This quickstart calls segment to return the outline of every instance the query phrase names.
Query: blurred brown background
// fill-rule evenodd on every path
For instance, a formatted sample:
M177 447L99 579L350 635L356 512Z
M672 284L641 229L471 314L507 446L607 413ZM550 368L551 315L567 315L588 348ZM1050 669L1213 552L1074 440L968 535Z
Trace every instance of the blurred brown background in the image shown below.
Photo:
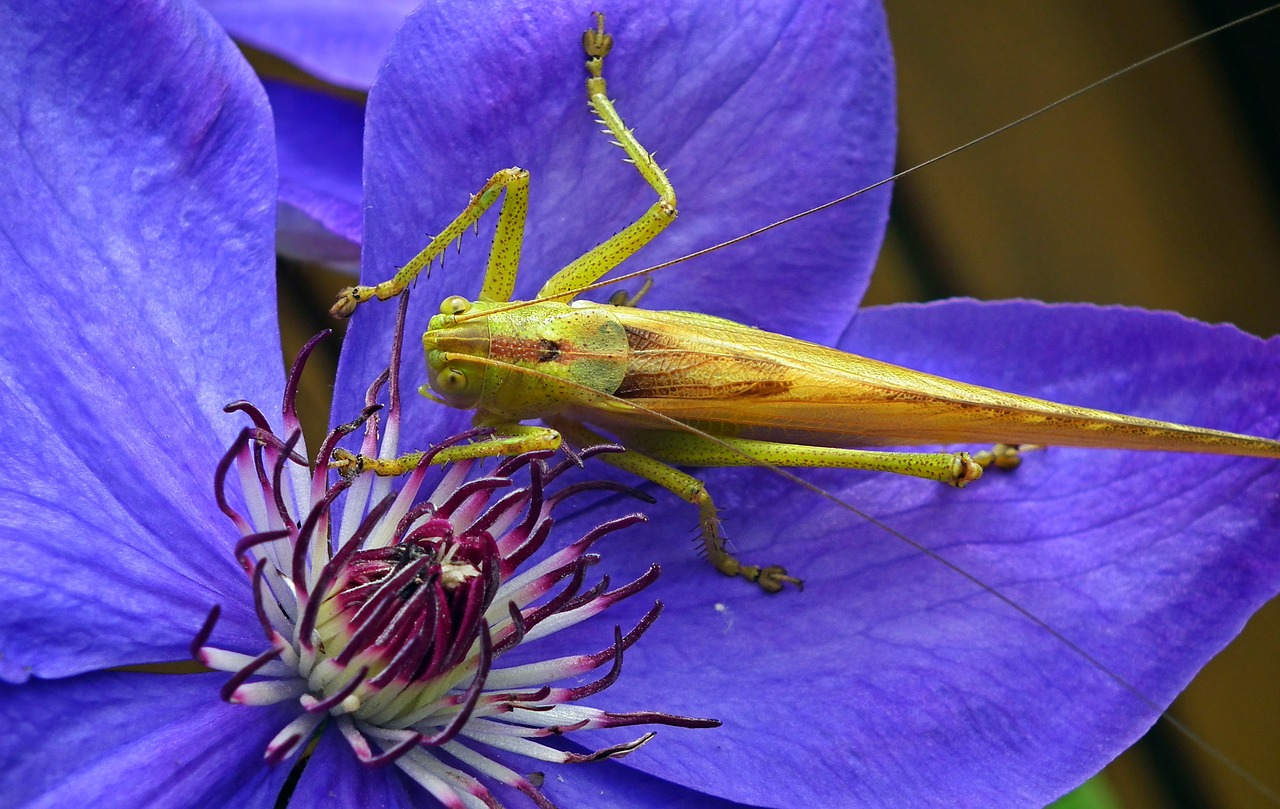
M1229 321L1264 337L1280 333L1280 12L1160 60L1042 117L898 183L889 238L868 302L927 299L955 295L1117 303L1176 310L1206 321ZM926 160L1158 50L1262 6L1257 2L1022 0L968 2L886 0L898 64L902 168ZM1280 661L1280 602L1256 616L1240 638L1205 669L1172 711L1226 756L1280 790L1280 705L1274 696ZM1266 805L1265 799L1162 723L1107 771L1123 807L1248 807Z
M1280 71L1280 12L1161 60L1042 117L898 183L887 244L868 302L879 303L960 295L1129 304L1181 312L1208 321L1229 321L1263 336L1280 331ZM930 0L886 0L898 63L902 168L926 160L1149 54L1259 7L1259 3L1176 0L985 0L961 3ZM1272 694L1280 664L1280 603L1257 615L1239 640L1211 663L1174 707L1174 712L1224 755L1280 790L1280 708ZM1123 807L1250 807L1265 803L1261 796L1162 723L1107 771ZM285 265L281 269L287 355L291 355L306 337L334 324L322 315L344 278ZM338 341L315 355L305 381L310 413L325 413Z

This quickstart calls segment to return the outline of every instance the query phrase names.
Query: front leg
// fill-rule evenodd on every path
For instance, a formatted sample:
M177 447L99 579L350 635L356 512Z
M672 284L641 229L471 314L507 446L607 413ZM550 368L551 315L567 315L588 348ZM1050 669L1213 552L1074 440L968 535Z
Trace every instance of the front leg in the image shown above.
M494 174L457 217L419 253L398 271L393 278L372 286L359 285L341 290L329 313L335 317L348 318L360 304L375 297L384 301L402 293L448 246L466 233L505 190L506 196L500 211L498 225L490 255L480 300L502 302L509 301L513 292L522 245L524 223L527 215L529 176L525 169L509 168Z
M538 450L554 450L560 447L562 440L558 431L549 428L518 424L496 426L494 435L477 442L449 447L434 453L430 463L436 465L461 460L511 456ZM371 458L340 449L334 452L332 467L344 473L357 474L369 470L378 475L390 477L406 474L417 468L428 453L419 451L388 459Z

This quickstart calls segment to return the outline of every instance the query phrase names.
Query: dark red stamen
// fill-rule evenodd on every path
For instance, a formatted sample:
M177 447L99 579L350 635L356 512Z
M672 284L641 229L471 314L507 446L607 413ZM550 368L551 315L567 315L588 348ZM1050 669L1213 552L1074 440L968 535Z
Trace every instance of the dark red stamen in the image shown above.
M268 420L256 406L245 400L236 400L224 406L223 411L229 414L238 412L242 412L249 416L255 427L267 434L271 434L272 429Z
M272 486L277 513L285 526L293 526L293 518L284 500L284 489L282 482L285 465L289 461L294 449L302 438L301 429L295 429L290 435L281 449L272 471Z
M461 708L453 719L435 735L423 739L422 743L427 746L439 746L454 739L470 719L483 693L483 688L489 674L494 654L492 642L487 626L481 628L480 637L480 648L476 674L461 700Z
M266 559L260 559L255 566L253 572L252 584L255 612L268 641L272 641L274 637L274 631L266 609L264 599L268 593L268 589L265 578L266 568Z
M221 698L227 702L232 702L235 691L266 664L279 657L280 649L272 648L263 652L238 671L234 673L222 687L220 693Z
M458 487L444 503L438 507L437 513L443 516L449 516L462 507L467 500L477 493L491 491L511 485L510 478L491 476L489 477L477 478L467 481Z
M356 419L329 432L308 470L295 405L305 362L323 335L309 341L289 371L282 410L287 438L283 441L256 407L242 401L228 405L228 412L245 412L250 422L219 461L214 474L217 503L242 533L234 552L251 579L255 612L270 646L254 658L206 646L220 614L215 607L192 642L195 659L232 674L222 689L222 698L255 704L296 699L302 712L267 749L269 763L299 753L327 713L358 759L370 767L399 762L404 773L432 789L422 755L467 733L474 740L505 738L527 742L582 730L650 723L709 728L715 721L655 713L613 714L579 706L574 720L546 726L567 703L602 692L621 675L624 654L652 625L662 607L656 605L626 634L615 626L612 645L591 655L545 661L541 666L551 681L597 672L593 681L570 688L520 685L521 675L502 675L512 686L508 693L487 690L494 660L541 627L539 634L583 620L638 592L657 579L658 567L612 591L609 576L586 577L599 558L592 547L605 535L644 519L633 514L597 526L566 548L556 551L517 587L508 579L548 540L554 506L590 491L651 499L644 493L614 482L574 484L551 491L548 485L596 454L622 450L616 446L591 447L551 465L552 450L538 450L498 460L491 475L466 480L473 462L462 462L444 475L444 487L428 497L418 492L438 451L492 434L492 428L476 428L428 449L414 469L400 479L401 490L370 504L371 493L389 488L352 463L333 484L330 464L342 439L364 427L359 450L365 457L394 457L394 442L381 437L377 398L386 386L392 399L386 422L392 437L399 422L399 363L405 316L402 298L391 366L368 387L366 405ZM456 794L497 805L488 786L445 754L435 762ZM544 745L540 755L575 762L623 756L653 738L649 735L582 756ZM481 769L483 780L494 778L520 790L541 807L552 806L539 791L541 780ZM227 486L234 465L241 485L256 486L247 516L232 508ZM496 631L487 620L501 597L508 617ZM359 525L340 523L359 508ZM515 488L512 476L528 472L528 481Z
M307 586L306 577L306 565L315 529L322 518L328 515L331 505L338 496L349 487L350 483L345 479L341 479L326 491L320 502L313 506L299 529L292 555L291 578L300 591L305 591ZM326 541L323 537L320 541Z
M319 608L327 594L332 583L336 579L349 558L354 554L394 502L395 494L389 494L369 512L353 534L323 567L311 588L312 596L308 598L299 629L300 639L305 648L311 648L309 640L314 629Z
M247 552L253 548L270 542L290 537L290 529L277 529L270 531L250 534L242 537L235 545L234 554L248 573L252 568L253 561L247 556Z
M298 427L299 421L296 409L296 401L300 380L307 361L316 346L332 334L332 329L325 329L309 339L299 351L292 364L287 379L283 399L282 413L286 428L292 430Z
M504 554L502 562L502 573L504 577L509 577L535 553L545 542L554 523L552 519L546 518L541 523L537 523L535 531L518 545ZM523 524L509 533L509 538L514 540L523 538L533 526ZM509 546L511 542L504 542L503 546ZM529 511L533 511L532 503Z
M201 659L200 651L206 644L210 637L215 626L219 619L221 610L220 605L215 604L211 609L202 626L189 645L190 656L197 661Z
M215 469L215 498L220 510L231 519L233 523L242 534L253 531L248 522L241 514L231 507L226 497L226 479L232 465L240 455L248 449L250 430L246 428L241 430L227 451L220 459Z
M363 684L368 675L369 671L367 666L361 668L341 689L323 699L311 701L304 704L304 710L310 713L317 714L327 713L340 704Z

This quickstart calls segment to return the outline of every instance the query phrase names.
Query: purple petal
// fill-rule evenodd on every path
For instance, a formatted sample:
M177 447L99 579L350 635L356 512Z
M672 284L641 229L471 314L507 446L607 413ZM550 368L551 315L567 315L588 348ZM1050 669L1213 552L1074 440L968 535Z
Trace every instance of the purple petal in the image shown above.
M281 206L277 242L279 252L301 260L358 267L361 232L361 163L364 109L360 104L319 92L269 80L264 82L272 106L279 164Z
M7 731L0 735L0 759L7 763L0 773L0 791L7 806L50 807L90 805L100 807L272 806L289 769L285 766L270 768L261 763L264 748L273 735L291 719L288 706L251 710L217 701L217 690L226 675L160 675L118 672L89 674L52 682L33 681L23 686L0 686L0 716Z
M543 791L557 806L663 807L667 809L730 809L740 805L710 797L700 791L673 784L613 762L598 762L574 765L540 764L529 759L486 749L500 764L525 775L535 765L547 776ZM327 803L336 806L363 806L391 809L420 806L427 799L424 791L394 767L368 768L358 764L349 746L334 732L321 737L292 796L292 803L302 806L315 806ZM531 805L528 799L515 790L502 787L491 781L483 781L505 805L515 807ZM675 731L662 730L659 736Z
M292 795L291 804L298 806L373 807L380 809L410 809L421 804L424 793L405 778L395 766L372 768L360 764L348 743L336 732L329 732L322 735Z
M746 805L711 797L699 788L689 788L648 775L620 762L594 762L585 764L547 767L547 783L542 791L558 806L569 807L606 805L616 807L662 807L666 809L732 809ZM638 752L628 755L628 760L639 756L643 757L650 746L664 744L668 736L682 732L658 730L658 736ZM593 740L585 734L580 740L589 743ZM634 738L637 734L633 729L627 738ZM511 761L511 766L519 769L519 764Z
M608 27L616 39L605 70L622 115L668 172L678 193L681 217L631 264L636 268L731 237L888 175L894 138L892 73L882 10L876 4L836 9L810 4L760 6L748 15L711 3L673 13L655 4L631 3L610 11ZM551 273L639 216L656 198L585 112L582 31L592 24L591 3L546 9L423 8L407 21L370 96L366 145L366 231L363 279L382 281L426 244L426 231L440 231L495 171L518 164L531 172L531 208L516 295L530 297ZM659 275L647 306L701 310L817 339L833 340L865 286L883 231L888 193L879 193L743 246ZM335 419L355 412L365 385L385 363L393 306L367 305L354 319L341 367ZM409 330L418 333L446 295L478 293L495 212L490 213L478 239L421 283ZM424 379L419 351L409 350L405 382ZM443 427L411 427L407 434L440 435Z
M611 709L649 708L721 718L723 729L670 735L626 762L655 774L753 805L1044 805L1096 771L1151 725L1157 712L1051 635L985 591L878 528L766 472L715 470L701 474L718 500L735 549L748 559L786 564L806 581L805 591L769 598L712 573L685 546L695 518L689 507L664 496L647 526L599 550L612 562L639 566L659 558L666 572L653 591L669 608L654 630L628 654L623 676L604 698ZM1038 616L1163 707L1280 587L1280 465L1268 460L1057 448L1030 454L1016 473L995 473L962 491L927 482L831 470L803 475L946 557ZM1280 344L1168 314L1078 306L956 301L863 311L841 347L965 380L1075 403L1267 436L1280 435ZM979 342L953 339L981 332Z
M0 586L0 650L8 669L53 676L124 663L185 657L185 646L219 591L244 592L244 577L226 553L227 523L212 500L213 466L240 425L220 411L233 398L278 402L282 385L273 285L274 168L269 112L260 87L231 42L203 12L180 4L66 8L57 3L24 3L0 11L4 42L0 47L0 146L7 158L0 165L0 269L11 304L0 322L0 412L13 465L0 488L5 507L0 522L5 561ZM226 615L229 627L254 625L250 611Z
M379 0L356 2L349 0L203 0L203 4L235 38L254 47L278 56L326 81L356 89L367 89L373 81L394 33L408 13L419 4L416 0Z

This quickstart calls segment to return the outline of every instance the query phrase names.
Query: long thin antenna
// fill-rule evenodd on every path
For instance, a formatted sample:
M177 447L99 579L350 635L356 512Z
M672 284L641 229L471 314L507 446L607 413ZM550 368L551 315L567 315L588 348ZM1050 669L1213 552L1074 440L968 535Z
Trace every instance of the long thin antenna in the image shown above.
M896 181L1013 129L1121 77L1185 48L1279 9L1280 3L1276 3L1169 46L1115 71L1016 119L921 162L857 190L724 241L663 262L593 283L578 290L576 294L598 290L614 284L635 279L660 270L704 256L844 203L871 191Z
M1276 3L1164 48L1112 72L1007 123L930 158L854 191L732 238L660 263L601 280L564 294L513 302L509 306L461 317L459 321L517 309L550 300L572 297L638 278L715 252L839 205L919 171L1039 117L1092 91L1169 55L1276 10L1280 7L1280 3Z

